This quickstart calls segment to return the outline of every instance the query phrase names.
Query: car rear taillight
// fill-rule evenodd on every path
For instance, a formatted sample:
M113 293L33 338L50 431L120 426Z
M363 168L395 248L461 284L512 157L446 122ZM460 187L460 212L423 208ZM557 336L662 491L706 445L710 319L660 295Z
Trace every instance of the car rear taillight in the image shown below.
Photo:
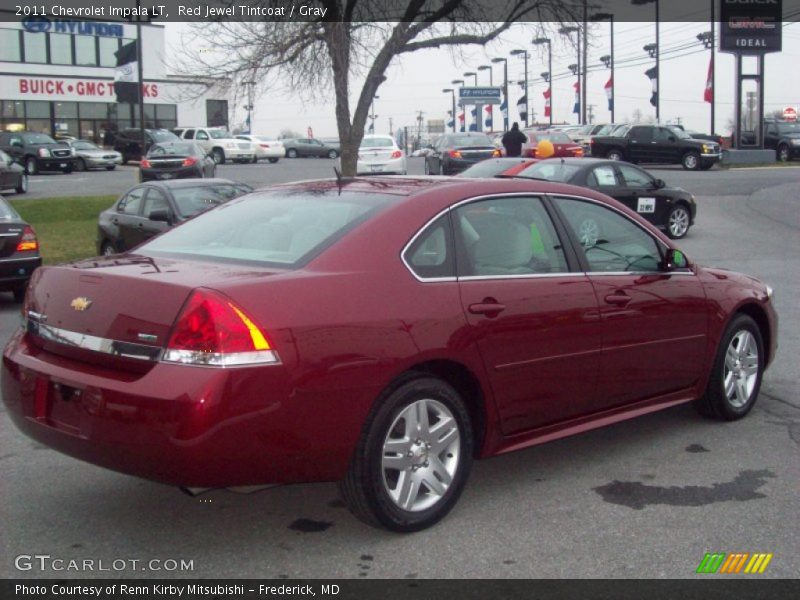
M402 152L399 150L394 150L396 151L392 152L391 157L393 159L397 159L402 157Z
M252 320L228 298L217 292L205 289L199 289L194 291L184 306L175 324L162 359L162 361L193 365L225 367L279 363L278 355L271 347L266 337Z
M454 150L450 150L449 152L449 156L452 158L462 158L462 155L460 151Z
M142 159L140 163L140 167L143 168L151 168L152 166L149 160L145 159Z
M30 226L26 226L23 232L23 234L16 248L16 252L33 251L39 251L39 246L38 241L34 231Z
M584 154L584 152L582 148L579 148L574 150L574 156L578 157L582 157Z
M501 157L502 155L501 151L499 149L495 149L492 154L492 157Z
M194 165L197 163L197 159L193 157L189 157L185 159L184 160L182 164L183 167L189 167Z

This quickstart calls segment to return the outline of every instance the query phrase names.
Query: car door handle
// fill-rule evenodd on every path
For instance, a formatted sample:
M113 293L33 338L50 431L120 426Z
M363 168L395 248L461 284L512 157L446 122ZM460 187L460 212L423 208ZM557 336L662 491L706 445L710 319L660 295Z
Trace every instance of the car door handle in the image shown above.
M469 305L468 309L471 314L480 314L489 316L493 316L505 310L505 305L499 303L485 298L484 302Z
M606 303L621 306L625 306L633 299L624 292L617 292L613 294L606 295L604 299Z

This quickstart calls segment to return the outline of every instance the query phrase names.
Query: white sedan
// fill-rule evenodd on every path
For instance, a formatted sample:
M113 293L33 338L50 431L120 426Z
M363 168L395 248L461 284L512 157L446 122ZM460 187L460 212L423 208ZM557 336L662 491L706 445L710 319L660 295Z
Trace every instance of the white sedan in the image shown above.
M253 162L264 159L268 159L272 163L276 163L281 158L285 156L285 149L282 142L273 138L267 136L259 135L241 134L236 136L238 139L250 141L256 150Z
M387 135L365 135L359 149L357 168L357 175L377 173L407 175L407 160L405 154L398 146L392 137Z

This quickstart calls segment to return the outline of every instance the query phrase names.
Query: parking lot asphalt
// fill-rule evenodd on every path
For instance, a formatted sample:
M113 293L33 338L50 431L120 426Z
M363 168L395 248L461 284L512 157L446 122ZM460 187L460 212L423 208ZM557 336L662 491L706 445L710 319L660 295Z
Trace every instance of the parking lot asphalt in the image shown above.
M764 574L739 577L796 577L800 569L800 537L797 533L800 424L800 275L800 168L689 172L661 169L658 176L697 195L698 221L679 245L694 261L750 273L773 285L780 320L778 357L765 376L759 401L747 419L723 424L698 417L691 406L681 406L571 438L476 463L464 493L454 511L436 527L411 535L390 534L361 524L343 507L333 483L277 487L247 495L215 490L194 499L166 486L107 471L63 456L19 434L5 414L0 415L0 514L2 555L0 577L47 577L120 576L420 578L513 577L580 578L692 577L706 552L767 552L775 555ZM14 568L16 556L39 553L68 560L167 559L194 561L192 571L146 571L130 569L95 573ZM259 185L331 175L333 160L304 159L264 165L221 166L217 175ZM30 197L53 195L75 183L81 194L118 193L136 180L132 169L33 178ZM19 309L8 294L0 294L0 339L5 340L19 324ZM410 160L411 173L422 173L422 160Z

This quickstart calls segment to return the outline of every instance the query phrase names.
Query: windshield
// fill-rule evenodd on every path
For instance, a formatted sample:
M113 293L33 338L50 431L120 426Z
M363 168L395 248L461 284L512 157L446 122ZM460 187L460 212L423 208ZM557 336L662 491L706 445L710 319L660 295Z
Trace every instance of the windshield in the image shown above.
M32 145L51 144L56 144L55 140L49 136L44 134L30 134L25 138L27 143Z
M241 184L218 184L220 185L181 188L173 188L172 192L179 214L183 217L191 217L251 191L251 187Z
M190 143L167 143L163 144L158 144L153 146L148 153L148 156L179 155L185 156L188 155L194 155L197 153L194 144Z
M669 130L679 139L692 139L690 135L684 130L677 127L671 126L670 125Z
M164 130L156 130L148 132L155 142L163 142L180 139L174 134L168 131Z
M224 130L211 129L207 131L212 139L227 139L232 137L230 133Z
M607 124L602 127L597 131L595 135L602 136L608 135L611 131L617 125L611 124Z
M519 177L527 177L543 179L556 182L568 182L578 171L581 167L577 165L569 164L563 162L559 160L553 161L545 161L537 163L528 167L516 175Z
M493 146L492 141L488 136L483 135L471 136L464 135L462 136L453 136L449 138L449 144L446 144L445 147L465 147L488 146Z
M356 225L372 216L389 202L392 195L341 191L335 188L320 191L301 189L253 193L224 204L146 243L136 252L149 256L193 257L198 259L228 262L256 263L275 267L299 267Z
M90 142L84 141L78 141L73 143L73 147L78 150L93 150L100 149L96 145Z
M363 148L386 147L393 147L394 143L392 139L388 138L365 138L362 140L361 147Z
M778 131L782 134L795 134L800 133L800 123L778 123Z

